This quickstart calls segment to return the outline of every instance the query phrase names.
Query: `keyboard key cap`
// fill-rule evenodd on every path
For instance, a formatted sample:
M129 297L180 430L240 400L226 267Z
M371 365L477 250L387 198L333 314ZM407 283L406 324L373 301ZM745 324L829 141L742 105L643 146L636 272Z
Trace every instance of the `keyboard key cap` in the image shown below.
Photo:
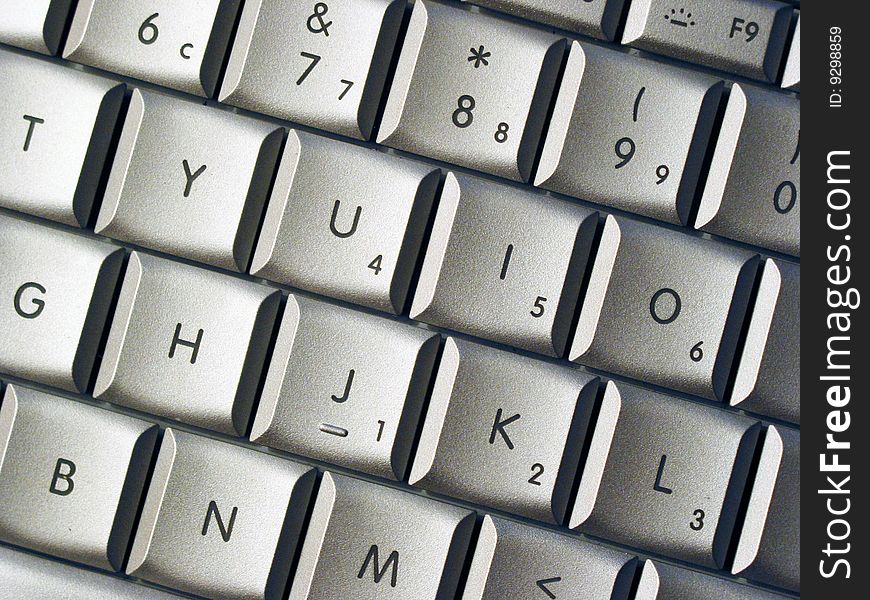
M573 42L535 179L535 185L576 197L678 224L686 224L691 209L699 174L723 87L719 79L592 45Z
M800 11L797 11L797 23L789 49L786 60L782 83L783 88L791 89L800 92Z
M315 477L314 469L299 464L213 440L170 429L165 432L126 570L128 574L169 587L212 598L239 599L255 598L276 599L282 596Z
M570 31L613 42L620 19L624 0L584 0L580 3L576 0L463 0L476 4Z
M0 537L3 541L92 566L113 571L121 568L157 434L156 425L12 384L6 387L0 415L0 494Z
M3 5L0 22L0 43L4 43L44 54L53 55L58 52L68 13L72 4L71 0L6 0Z
M498 19L423 0L418 0L414 7L377 138L378 142L400 149L519 181L528 181L565 45L564 40L550 34Z
M180 597L121 579L78 568L0 546L0 588L7 599L32 598L75 600L172 600Z
M800 255L800 105L798 98L749 86L733 84L695 224L698 229L796 256Z
M404 310L407 293L440 176L438 169L345 143L291 130L287 140L252 263L251 273L260 277L396 314Z
M474 556L462 600L549 599L570 598L577 600L626 600L636 568L637 560L632 556L571 537L486 515L478 537Z
M195 2L179 2L172 0L79 0L70 28L63 55L66 59L147 81L196 95L209 97L213 95L235 19L240 0L199 0Z
M434 332L297 296L289 295L251 435L254 442L391 479L403 478L440 339ZM328 358L323 353L327 347L329 351Z
M449 173L444 184L437 214L410 313L412 318L551 356L562 356L599 214L566 202L476 178Z
M385 597L420 600L443 600L453 597L474 525L474 513L413 494L326 472L323 476L288 600L332 600L338 598L373 600Z
M800 423L800 269L798 265L767 259L764 265L754 310L751 317L742 355L737 364L737 373L730 399L730 404L745 410L796 423Z
M767 82L775 82L789 30L793 9L784 3L767 0L723 0L683 7L667 0L632 0L621 43Z
M800 590L800 432L780 427L769 426L767 430L760 461L735 557L732 572L746 578L795 591Z
M280 293L267 287L133 251L130 257L93 395L100 399L232 435L240 435L245 432L277 309Z
M571 528L581 527L586 533L712 568L722 568L761 424L745 417L634 387L608 382L570 520Z
M320 2L296 0L262 0L245 3L220 95L222 102L358 139L369 139L405 7L405 0L349 0L341 2Z
M563 520L596 392L598 379L585 373L449 337L444 348L410 477L409 483L429 490L547 522L559 523Z
M0 337L0 371L70 391L84 391L90 380L98 345L104 327L123 259L123 250L114 246L0 214Z
M585 365L712 399L723 399L758 263L758 255L639 222L609 216L605 224L569 358Z
M644 564L635 600L783 600L785 597L755 588L664 563L647 560Z
M280 127L167 96L136 89L133 93L95 230L103 235L232 270L243 271L247 268L261 214L276 163L283 133Z
M0 92L5 100L0 105L0 206L50 219L74 226L87 225L111 137L124 94L124 85L104 78L0 50Z

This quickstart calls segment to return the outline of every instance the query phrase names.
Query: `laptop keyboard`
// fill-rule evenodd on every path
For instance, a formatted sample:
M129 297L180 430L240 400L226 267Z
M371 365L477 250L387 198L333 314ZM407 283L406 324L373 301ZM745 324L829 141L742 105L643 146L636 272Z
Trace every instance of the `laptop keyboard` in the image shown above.
M661 0L476 0L49 1L9 0L0 7L0 375L0 596L7 598L203 598L469 600L766 600L799 594L800 3L746 0L677 3Z

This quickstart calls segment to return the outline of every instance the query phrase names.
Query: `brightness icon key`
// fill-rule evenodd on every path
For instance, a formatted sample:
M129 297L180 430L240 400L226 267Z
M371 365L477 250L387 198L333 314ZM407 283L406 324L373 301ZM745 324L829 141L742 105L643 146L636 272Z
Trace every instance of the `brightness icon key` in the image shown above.
M668 21L673 25L687 28L690 26L695 26L696 22L692 18L693 16L691 12L687 12L685 8L675 9L671 8L669 14L664 14L664 19Z

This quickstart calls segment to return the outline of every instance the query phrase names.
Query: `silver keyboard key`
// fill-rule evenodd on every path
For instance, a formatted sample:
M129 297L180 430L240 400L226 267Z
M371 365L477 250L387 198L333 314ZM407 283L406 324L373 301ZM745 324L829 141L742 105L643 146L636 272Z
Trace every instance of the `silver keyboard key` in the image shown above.
M372 150L292 130L286 142L252 263L251 273L260 277L396 314L402 312L440 176L438 169Z
M0 49L0 92L5 100L0 105L0 206L50 219L74 226L85 226L88 221L111 137L122 102L125 85L107 79L9 52Z
M410 485L559 525L563 520L598 386L598 379L588 374L450 337L446 341L409 480Z
M572 45L535 178L535 185L558 192L677 224L686 224L723 87L722 81L717 78L576 41Z
M128 574L172 588L208 597L225 599L282 598L296 545L316 474L312 468L247 449L171 429L166 429L126 569Z
M84 391L89 383L99 342L105 325L123 259L123 251L115 246L0 214L0 355L0 371L70 391Z
M764 265L756 301L750 320L742 355L737 363L735 383L730 397L730 404L745 410L796 423L800 423L800 266L767 258Z
M570 519L570 526L603 538L712 568L722 568L760 429L760 423L739 415L634 387L608 382Z
M694 227L708 232L796 256L800 254L800 100L792 96L735 83L732 88Z
M562 356L591 245L598 222L598 213L576 205L477 178L449 173L443 186L440 202L410 313L412 318L551 356Z
M222 102L358 139L369 139L405 7L405 0L347 0L340 2L305 0L261 0L245 3L220 95Z
M413 494L326 472L323 476L288 600L333 600L337 599L378 600L385 598L424 600L447 600L453 598L474 525L474 513Z
M776 82L793 11L791 6L770 0L734 0L676 5L668 0L632 0L621 43L767 82Z
M264 286L202 269L134 252L130 256L93 395L100 399L232 435L239 435L245 432L278 305L280 293Z
M759 465L731 572L746 578L797 592L800 587L800 432L780 427L769 426L767 430ZM842 501L835 508L841 511L846 502ZM832 505L836 502L829 496Z
M797 11L798 18L794 33L788 51L783 74L782 87L800 92L800 11ZM834 43L842 43L842 37L840 42L831 42ZM841 53L843 46L839 46Z
M44 54L53 55L58 52L61 39L72 0L5 0L0 10L0 43L4 43Z
M243 271L247 268L283 136L283 129L274 125L163 95L134 89L95 229L103 235L232 270Z
M548 599L597 600L627 600L637 562L635 557L565 535L486 515L482 523L462 600L539 600Z
M434 332L297 296L289 295L250 437L253 442L391 479L403 478L440 339ZM324 348L329 348L328 358L324 356Z
M66 59L161 85L200 96L210 97L214 93L240 0L198 0L194 2L179 2L175 0L78 0L63 54Z
M414 7L377 137L378 142L400 149L519 181L528 181L565 45L565 41L551 34L494 18L423 0L417 0Z
M609 216L605 224L570 353L570 359L591 367L622 374L640 380L712 399L723 400L740 332L757 270L758 256L742 250L635 221Z
M158 431L156 425L12 384L6 387L0 414L0 504L0 537L3 541L92 566L113 571L121 568Z
M785 597L762 590L668 564L647 560L644 564L634 600L784 600Z
M463 0L475 4L560 28L608 41L613 41L620 21L624 0Z
M125 580L74 567L60 562L44 559L37 556L0 546L0 600L38 599L91 600L177 600L179 596L154 589Z

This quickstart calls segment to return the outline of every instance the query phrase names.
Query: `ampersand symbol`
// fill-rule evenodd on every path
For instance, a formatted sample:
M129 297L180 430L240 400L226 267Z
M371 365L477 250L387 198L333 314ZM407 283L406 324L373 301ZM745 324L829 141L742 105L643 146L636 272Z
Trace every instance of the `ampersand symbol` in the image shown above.
M324 21L324 17L329 9L328 4L321 2L319 2L314 5L314 13L307 19L307 26L308 30L315 34L322 33L326 36L329 37L328 28L332 25L332 21Z

